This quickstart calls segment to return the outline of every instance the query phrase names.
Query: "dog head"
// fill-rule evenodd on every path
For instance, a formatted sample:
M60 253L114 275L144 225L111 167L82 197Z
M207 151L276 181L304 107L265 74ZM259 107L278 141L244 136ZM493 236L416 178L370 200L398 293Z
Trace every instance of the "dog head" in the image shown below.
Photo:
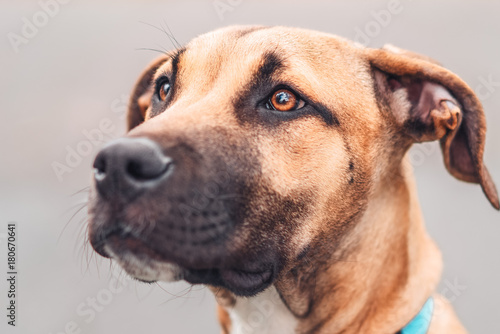
M364 212L373 188L398 174L404 154L414 142L440 140L447 169L459 179L480 184L492 205L499 209L497 193L482 159L485 133L485 123L481 104L468 86L454 74L426 58L397 49L368 49L331 35L306 30L278 27L230 27L203 35L186 46L156 60L142 73L131 96L128 118L129 134L104 146L96 158L91 197L89 234L94 249L102 255L117 260L130 275L145 281L185 279L189 282L224 287L238 295L247 296L260 292L302 261L312 242L328 244L326 253L333 252L335 245Z

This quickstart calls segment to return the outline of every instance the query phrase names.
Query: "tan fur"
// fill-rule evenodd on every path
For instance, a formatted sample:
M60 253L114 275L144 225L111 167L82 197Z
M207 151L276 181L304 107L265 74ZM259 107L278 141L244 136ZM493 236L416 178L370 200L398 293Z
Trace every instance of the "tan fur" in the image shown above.
M459 179L480 183L493 205L499 206L494 184L482 162L485 126L481 105L469 87L454 74L437 65L428 58L394 48L375 50L362 48L336 36L305 30L278 27L256 30L240 38L235 37L249 27L232 27L200 36L188 45L179 62L175 94L166 111L152 118L150 107L145 113L145 122L131 131L132 136L166 133L172 136L183 131L202 131L207 127L224 127L236 137L242 135L262 157L263 183L282 196L290 196L299 193L311 200L310 211L282 250L287 256L288 262L274 284L282 299L298 322L296 333L395 333L417 314L427 298L433 294L441 274L441 259L440 252L425 230L410 166L405 157L406 152L415 140L405 132L404 124L411 109L404 92L391 93L386 86L386 73L435 81L447 87L458 100L453 122L448 130L444 121L435 121L436 139L441 139L447 168ZM327 128L318 117L305 117L269 130L258 124L239 124L230 103L246 89L253 74L262 64L262 54L267 51L283 54L286 70L277 74L275 79L285 81L334 112L340 126ZM480 132L472 152L476 174L465 174L450 162L450 145L460 125L458 111L471 122L476 122ZM436 302L442 311L433 319L430 333L466 333L449 306L437 297ZM219 303L219 317L224 333L232 333L228 311L238 302L231 293L220 289L213 289ZM172 71L171 62L164 57L154 63L154 78ZM249 231L241 233L234 244L236 250L253 237ZM295 260L307 246L311 248L303 260Z
M219 305L217 307L218 319L221 326L221 333L224 334L230 334L231 330L231 323L229 315L227 311L223 306Z

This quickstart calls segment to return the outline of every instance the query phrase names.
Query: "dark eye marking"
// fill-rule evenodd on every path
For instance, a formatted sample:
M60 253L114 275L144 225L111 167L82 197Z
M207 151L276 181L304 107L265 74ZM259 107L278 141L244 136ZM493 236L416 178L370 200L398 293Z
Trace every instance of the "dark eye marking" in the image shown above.
M269 126L277 126L281 124L285 121L292 120L303 117L318 116L328 125L339 125L339 122L331 110L317 101L311 101L307 96L306 92L299 92L295 89L285 82L279 82L275 80L276 74L286 69L289 65L284 63L284 59L275 51L265 53L262 58L261 64L250 79L247 87L236 96L233 102L234 110L236 117L240 123L258 123Z
M254 82L257 82L261 80L269 80L274 73L280 69L284 67L282 59L275 53L269 52L264 55L262 64L259 68L257 72L254 76Z
M154 85L154 95L152 100L151 117L153 117L163 112L172 102L175 99L176 91L178 91L179 83L177 79L177 76L180 60L186 49L184 48L180 48L173 53L169 55L172 69L169 74L170 75L165 74L156 79L152 85Z

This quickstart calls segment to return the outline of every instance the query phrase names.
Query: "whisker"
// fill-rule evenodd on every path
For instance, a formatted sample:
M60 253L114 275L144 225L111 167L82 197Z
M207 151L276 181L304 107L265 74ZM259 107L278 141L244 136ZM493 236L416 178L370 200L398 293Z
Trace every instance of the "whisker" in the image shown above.
M144 300L150 296L153 292L156 286L153 284L148 284L147 287L149 287L149 292L148 292L144 295L143 295L141 299L139 299L140 301Z
M170 39L173 46L178 49L179 48L183 47L182 46L175 37L172 32L169 26L165 20L164 18L163 22L167 28L168 29L168 33L167 33L164 28L163 30L167 35Z
M69 197L71 197L84 192L89 192L90 190L90 186L87 186L69 195Z
M167 28L166 30L161 24L160 27L154 25L143 21L140 21L140 23L144 24L157 30L165 34L169 39L172 45L175 49L178 49L182 47L182 46L177 40L173 34L170 28L166 22L167 21L163 21Z
M61 217L70 212L81 205L85 205L89 202L88 201L86 198L83 202L79 202L72 205L68 208L60 215Z
M175 50L168 50L165 48L159 45L159 49L149 48L139 48L135 50L145 50L157 52L164 54L173 59L176 53L182 46L175 37L172 32L168 24L167 24L165 20L159 27L155 25L143 21L139 21L139 22L157 30L165 34L168 38L174 49ZM166 28L162 25L165 24Z
M70 218L61 231L56 242L59 243L62 236L65 231L69 225L76 215L82 211L83 209L87 207L88 203L86 201L84 204L80 203L81 207L77 210L76 211Z
M195 285L191 285L182 290L179 294L175 294L170 292L163 287L157 282L156 281L156 285L162 290L171 296L173 297L157 305L160 306L165 305L173 300L178 299L183 299L186 301L190 299L197 298L195 297L187 297L188 294L193 291L193 290L194 286ZM203 285L201 288L204 289ZM195 291L200 291L198 290L194 290Z
M139 51L150 51L157 52L161 54L165 54L169 55L164 51L160 50L151 48L137 48L134 50Z

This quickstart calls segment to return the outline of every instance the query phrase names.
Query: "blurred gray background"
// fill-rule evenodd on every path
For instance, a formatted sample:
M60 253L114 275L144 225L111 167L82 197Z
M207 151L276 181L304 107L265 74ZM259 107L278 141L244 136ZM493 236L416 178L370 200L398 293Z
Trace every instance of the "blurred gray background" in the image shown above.
M389 43L431 56L462 77L483 98L488 126L485 160L495 180L500 181L500 1L413 1L409 0L346 1L260 1L238 0L194 1L92 1L74 0L51 7L43 5L57 0L0 2L0 149L2 162L0 168L0 267L5 269L5 230L8 222L17 222L19 230L18 326L14 329L7 327L4 312L1 312L0 333L68 333L77 328L83 333L218 333L214 298L205 287L190 287L184 283L147 285L130 281L106 260L98 259L84 246L85 208L77 212L85 201L93 157L103 142L124 133L125 104L132 86L139 73L157 54L139 48L171 49L172 45L168 37L157 28L169 26L177 41L184 43L204 32L229 24L258 24L299 26L334 33L374 47ZM426 144L414 148L411 157L414 164L422 207L428 228L442 250L445 264L442 283L437 290L450 299L470 333L500 333L500 213L491 208L478 186L458 182L446 173L437 144ZM103 121L113 125L102 140L88 144L86 133L96 134ZM54 166L68 165L65 158L72 149L82 152L62 175L54 172ZM6 305L5 280L1 278L0 305ZM390 17L381 15L381 11L388 11L394 1L400 4ZM38 26L30 30L28 26L36 22Z

